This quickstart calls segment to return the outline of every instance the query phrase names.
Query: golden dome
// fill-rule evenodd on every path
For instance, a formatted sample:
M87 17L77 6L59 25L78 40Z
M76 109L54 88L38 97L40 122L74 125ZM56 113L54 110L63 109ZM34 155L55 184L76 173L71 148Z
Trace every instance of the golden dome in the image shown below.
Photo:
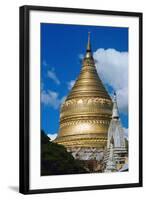
M95 67L95 63L92 54L90 40L90 33L88 36L88 41L86 53L82 63L82 68L80 73L71 91L64 102L61 107L60 114L60 126L58 135L54 142L56 142L65 146L68 148L81 147L88 147L105 148L107 141L107 135L109 124L111 119L112 111L112 101L105 88L98 75Z

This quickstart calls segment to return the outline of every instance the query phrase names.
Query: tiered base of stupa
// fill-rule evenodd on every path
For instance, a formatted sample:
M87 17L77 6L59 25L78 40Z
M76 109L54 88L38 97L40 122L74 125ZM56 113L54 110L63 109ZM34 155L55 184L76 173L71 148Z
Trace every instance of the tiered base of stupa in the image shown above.
M67 148L67 151L71 153L74 158L82 161L86 170L90 172L103 172L105 168L104 158L105 152L105 146L107 142L107 138L106 137L102 138L97 138L97 135L95 138L94 134L89 134L88 136L86 133L85 138L82 134L82 138L80 135L74 137L72 134L72 138L70 135L70 139L69 141L67 136L65 137L56 138L54 142L56 142L59 144L61 144ZM92 135L92 137L90 136Z
M92 172L103 172L104 170L104 165L103 161L104 157L104 149L98 149L94 147L75 147L71 148L72 147L68 148L67 147L68 152L71 152L74 158L82 161L83 162L85 167L87 171Z
M123 147L124 148L120 147L122 148L115 147L117 148L113 148L114 157L116 164L116 171L119 171L124 165L127 161L128 156L127 149ZM109 157L110 149L108 149L105 151L105 154L103 162L104 164L105 162L105 166L107 162Z
M109 156L109 149L106 149L107 139L106 137L102 138L93 137L93 135L89 134L88 137L83 137L83 134L81 138L80 135L74 137L73 135L68 138L67 136L61 137L56 138L54 142L56 142L66 147L68 152L70 152L74 158L82 161L86 170L89 172L105 172L105 171ZM124 148L114 148L114 156L116 164L116 168L115 171L118 171L123 167L128 156L127 154L127 150Z

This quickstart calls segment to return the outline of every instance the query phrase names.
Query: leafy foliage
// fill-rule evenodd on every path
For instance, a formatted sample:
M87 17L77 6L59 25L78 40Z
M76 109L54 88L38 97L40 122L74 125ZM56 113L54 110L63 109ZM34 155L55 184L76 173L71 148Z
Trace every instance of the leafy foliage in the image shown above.
M83 166L83 164L81 161L77 160L75 160L71 153L67 152L66 148L62 145L57 144L50 141L50 138L46 135L44 131L41 131L41 175L56 175L67 174L71 174L86 173L86 171Z

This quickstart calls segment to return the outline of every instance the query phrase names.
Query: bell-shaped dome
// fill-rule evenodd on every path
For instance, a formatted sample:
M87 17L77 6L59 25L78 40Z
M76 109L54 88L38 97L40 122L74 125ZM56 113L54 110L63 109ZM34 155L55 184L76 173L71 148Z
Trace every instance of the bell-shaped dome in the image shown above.
M89 33L87 47L85 56L82 63L82 68L80 73L72 89L68 95L65 101L61 106L60 115L60 126L58 135L54 142L61 144L67 147L88 147L105 148L107 141L107 135L109 124L111 119L112 111L112 101L105 88L97 73L94 60L92 55L90 39L90 35Z

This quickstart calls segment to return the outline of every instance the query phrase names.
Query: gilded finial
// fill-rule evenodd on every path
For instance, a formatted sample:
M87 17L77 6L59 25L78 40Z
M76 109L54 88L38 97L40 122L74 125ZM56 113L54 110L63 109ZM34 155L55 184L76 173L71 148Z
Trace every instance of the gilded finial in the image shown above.
M86 53L85 58L92 58L91 46L90 37L90 32L88 32L88 39Z
M114 91L114 95L116 98L116 91Z
M87 51L91 51L91 47L90 36L90 32L88 32L88 40L87 47Z
M113 96L113 100L115 103L116 99L116 91L114 91Z
M119 117L119 113L117 103L117 98L116 93L114 90L113 104L113 111L112 118L114 118L118 119Z

